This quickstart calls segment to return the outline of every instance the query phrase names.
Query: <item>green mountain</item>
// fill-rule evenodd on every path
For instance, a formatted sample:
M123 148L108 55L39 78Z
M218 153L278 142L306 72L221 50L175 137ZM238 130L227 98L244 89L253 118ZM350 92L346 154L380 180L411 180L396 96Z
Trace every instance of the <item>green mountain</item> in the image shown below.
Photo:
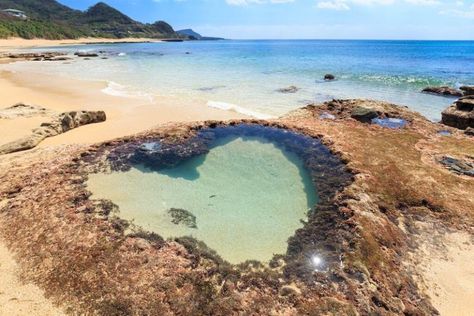
M202 36L202 35L198 33L191 29L182 29L184 30L175 31L180 35L186 37L191 40L223 40L223 38L211 37Z
M84 12L72 9L53 0L0 0L0 34L0 38L15 36L26 38L36 38L59 39L85 37L101 37L114 38L137 37L164 38L175 38L179 36L168 23L161 21L150 24L145 24L134 20L103 2L99 2ZM14 9L23 11L29 17L26 19L17 18L1 11L5 9Z

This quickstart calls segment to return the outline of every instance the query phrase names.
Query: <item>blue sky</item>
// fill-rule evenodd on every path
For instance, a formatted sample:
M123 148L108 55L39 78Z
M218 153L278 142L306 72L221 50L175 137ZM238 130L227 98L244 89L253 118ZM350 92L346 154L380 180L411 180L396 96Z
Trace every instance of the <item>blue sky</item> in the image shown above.
M291 39L295 38L326 39L467 39L474 40L474 0L104 0L110 5L120 10L133 18L143 22L152 22L158 20L164 20L171 24L175 29L192 28L204 35L230 38L257 39ZM60 0L60 2L74 8L84 10L99 0Z

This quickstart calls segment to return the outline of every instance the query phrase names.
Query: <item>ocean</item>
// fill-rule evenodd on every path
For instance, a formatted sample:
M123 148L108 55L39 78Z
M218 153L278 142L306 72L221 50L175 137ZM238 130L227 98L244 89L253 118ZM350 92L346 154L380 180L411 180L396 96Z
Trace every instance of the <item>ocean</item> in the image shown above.
M41 63L19 63L3 66L8 69L44 72L80 79L104 80L108 82L108 88L104 89L104 93L127 96L142 97L151 102L159 96L170 95L181 98L188 105L199 104L240 112L260 118L276 117L309 103L317 103L336 98L366 98L386 101L407 106L434 121L440 120L442 110L453 102L452 98L421 93L423 87L445 85L457 87L474 83L474 41L388 41L366 40L226 40L222 41L198 41L171 43L151 43L69 46L54 47L54 50L73 52L78 51L101 51L108 55L108 59L81 60L69 64L45 62ZM299 89L296 93L282 93L277 90L294 85ZM322 79L328 73L335 75L337 80L327 82Z

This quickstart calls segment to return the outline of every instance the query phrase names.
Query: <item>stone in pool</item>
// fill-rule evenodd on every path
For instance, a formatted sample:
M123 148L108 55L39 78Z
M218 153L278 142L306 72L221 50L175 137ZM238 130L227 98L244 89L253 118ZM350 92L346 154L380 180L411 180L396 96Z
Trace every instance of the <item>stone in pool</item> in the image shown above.
M143 229L154 232L165 238L174 238L190 236L205 243L227 261L235 264L251 260L267 262L276 254L286 254L289 239L299 229L303 227L310 211L319 201L314 183L315 173L306 167L325 165L321 161L327 161L331 168L340 168L340 162L317 140L284 130L258 127L226 127L201 131L195 139L186 144L154 146L152 151L138 150L141 164L134 156L132 168L124 173L116 171L106 174L93 174L89 176L88 187L93 194L92 198L110 200L119 206L121 218L132 221ZM199 225L176 225L176 219L169 213L170 209L186 210ZM156 159L173 150L173 146L184 158L173 166L158 163ZM203 146L208 148L204 154Z

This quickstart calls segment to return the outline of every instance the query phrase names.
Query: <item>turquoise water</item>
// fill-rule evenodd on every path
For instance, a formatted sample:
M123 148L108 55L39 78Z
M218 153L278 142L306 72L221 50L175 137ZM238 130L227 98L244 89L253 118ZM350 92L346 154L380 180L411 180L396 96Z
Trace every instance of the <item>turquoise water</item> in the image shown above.
M208 154L194 157L181 163L175 167L153 171L142 166L136 166L126 172L91 174L87 183L93 199L109 199L120 207L120 217L131 221L149 231L153 231L166 238L191 236L204 242L224 259L232 263L239 263L249 260L269 261L275 254L285 254L287 249L287 240L299 228L304 227L301 221L307 219L308 212L317 202L316 190L301 158L264 138L248 136L243 137L225 136L214 141ZM174 208L184 210L195 216L195 225L175 224L169 210Z
M190 106L196 103L244 112L259 117L278 116L310 102L319 102L334 98L370 98L406 105L433 120L439 120L441 111L453 101L449 98L419 93L421 89L430 85L442 85L459 86L465 84L474 84L474 42L464 41L366 41L316 40L270 41L227 41L100 45L84 46L80 49L109 52L110 58L75 62L68 65L57 63L38 63L25 65L17 64L3 67L33 69L85 79L97 79L110 81L110 87L103 92L115 94L132 94L152 99L161 95L181 96ZM282 94L275 90L291 85L297 86L301 89L295 94ZM326 83L321 79L327 73L333 73L338 80ZM78 47L61 47L57 49L75 52Z

